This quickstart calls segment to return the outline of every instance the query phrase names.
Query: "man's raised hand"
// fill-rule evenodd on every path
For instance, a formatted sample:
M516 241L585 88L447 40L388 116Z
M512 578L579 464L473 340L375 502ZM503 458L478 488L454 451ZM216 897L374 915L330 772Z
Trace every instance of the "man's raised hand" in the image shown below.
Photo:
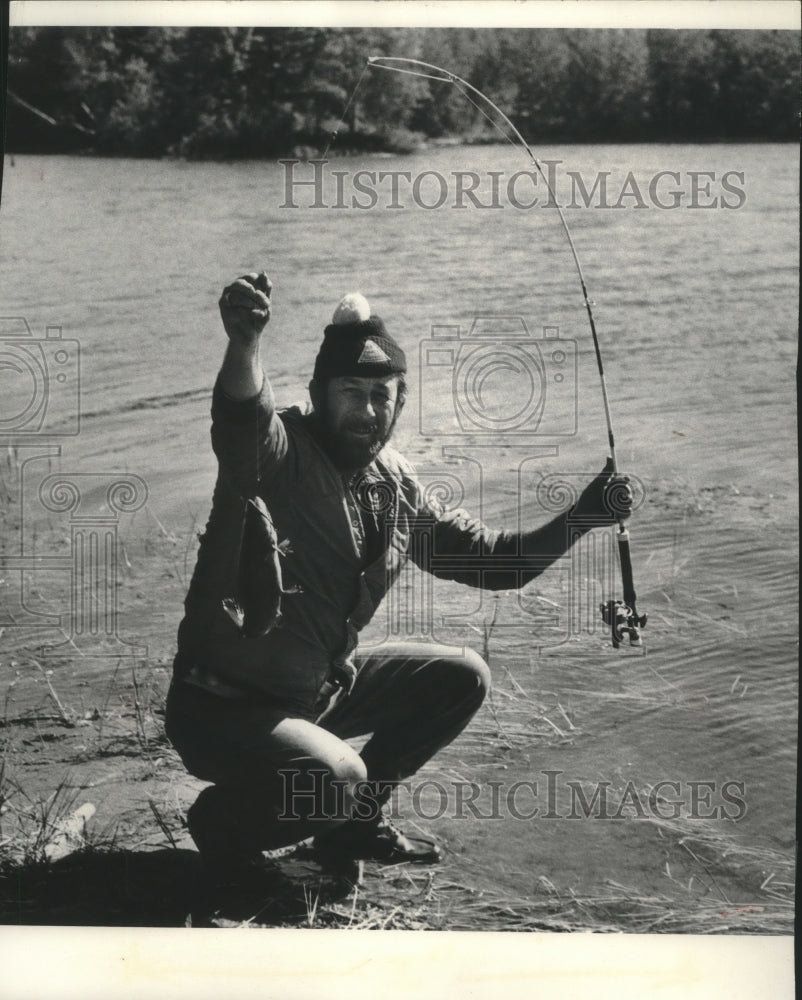
M226 333L231 342L244 346L250 346L256 343L270 318L272 283L263 270L258 273L253 272L238 278L224 289L219 302L221 316Z

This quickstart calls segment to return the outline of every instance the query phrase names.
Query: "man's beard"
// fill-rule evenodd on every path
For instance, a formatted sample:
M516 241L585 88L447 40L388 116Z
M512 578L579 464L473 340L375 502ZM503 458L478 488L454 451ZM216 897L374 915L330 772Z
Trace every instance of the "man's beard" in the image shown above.
M333 430L331 426L326 403L317 413L318 423L325 448L335 465L343 472L354 472L367 467L374 460L391 437L394 430L397 417L396 413L386 434L381 435L377 428L369 435L362 437L356 437L349 434L349 425Z

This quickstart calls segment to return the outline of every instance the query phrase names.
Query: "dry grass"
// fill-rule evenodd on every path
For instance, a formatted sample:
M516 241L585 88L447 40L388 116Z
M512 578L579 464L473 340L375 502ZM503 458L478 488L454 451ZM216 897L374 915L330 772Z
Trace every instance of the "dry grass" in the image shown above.
M90 822L95 807L87 808L82 791L71 786L69 776L62 777L53 792L45 796L32 796L15 780L9 776L4 763L0 776L0 872L44 864L77 851L106 850L114 845L114 832L108 829L100 830Z
M793 905L790 899L766 898L764 902L728 903L712 899L683 906L666 894L650 893L610 880L586 895L572 890L560 893L548 879L542 878L543 892L536 898L520 898L506 893L482 890L441 870L417 870L408 866L375 870L342 901L324 904L315 895L314 884L309 888L307 914L296 920L260 921L258 916L241 922L221 921L224 926L281 926L370 930L459 930L628 933L759 934L788 934L792 929Z

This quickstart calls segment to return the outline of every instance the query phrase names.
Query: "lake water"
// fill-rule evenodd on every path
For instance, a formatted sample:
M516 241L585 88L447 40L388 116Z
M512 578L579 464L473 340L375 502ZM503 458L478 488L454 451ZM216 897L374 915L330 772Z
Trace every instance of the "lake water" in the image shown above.
M543 188L520 176L511 191L521 202L540 196L537 208L516 209L509 198L511 177L530 166L520 150L493 145L333 161L325 170L324 207L311 207L313 187L292 189L297 208L287 207L287 171L275 162L216 164L19 156L6 163L0 223L0 309L8 342L19 342L22 316L38 339L53 325L80 345L80 433L59 436L74 423L74 397L52 390L42 439L61 445L60 468L83 472L130 471L147 481L149 509L169 531L181 532L206 515L215 470L208 441L209 392L225 343L215 304L224 284L240 273L265 267L274 281L274 310L263 358L281 404L302 398L323 327L342 293L359 288L408 350L411 394L398 441L433 485L447 481L494 526L542 520L534 488L545 473L580 481L602 466L607 450L601 397L586 315L568 244ZM797 474L794 442L798 299L798 165L796 148L782 145L644 146L554 147L536 152L552 165L568 218L592 300L607 374L620 467L640 479L644 501L632 520L634 567L643 611L650 613L645 657L611 651L595 620L599 567L587 554L544 580L536 596L502 597L489 648L502 706L523 689L557 723L564 711L576 728L567 740L513 737L501 757L466 736L445 761L454 771L532 779L549 767L589 781L743 781L748 811L726 832L739 844L791 854L794 840L797 630ZM660 846L605 825L552 823L505 825L509 861L494 878L522 892L535 891L539 857L565 854L562 884L605 871L622 881L633 865L661 884ZM436 586L429 625L438 636L482 643L473 629L488 619L493 607L454 585ZM452 383L452 367L436 363L444 348L459 356L475 317L485 317L475 334L489 352L531 361L531 369L490 369L486 383ZM507 417L505 386L548 393L517 422ZM376 206L351 207L356 170L375 171ZM476 850L489 825L450 823L450 839ZM503 207L478 207L458 193L456 173L473 171L479 202ZM5 371L6 420L27 383ZM590 192L600 172L608 172L606 201L597 190L585 208L571 170ZM566 622L566 603L579 587L579 628ZM295 180L313 179L312 164L296 164ZM388 178L378 181L380 171L397 173L395 208Z
M576 273L553 209L516 210L505 195L511 176L530 167L522 152L506 147L444 149L414 156L335 160L326 170L326 209L285 208L286 169L274 163L202 164L145 161L18 157L5 174L0 256L7 315L24 315L36 333L56 323L82 344L82 411L122 410L152 396L163 398L207 388L223 345L215 308L220 288L232 275L265 266L275 282L275 311L267 360L281 398L294 398L306 383L304 364L342 291L360 287L404 341L413 361L433 324L469 326L475 314L521 315L537 338L545 325L576 341L580 361L593 359ZM796 353L797 180L792 146L561 147L538 152L543 161L556 161L558 194L571 200L569 170L579 174L588 189L599 171L609 172L607 203L615 203L631 170L650 207L635 208L636 198L622 198L623 208L569 208L566 212L586 275L608 371L622 462L635 462L641 475L672 458L699 483L744 445L737 425L776 413L785 423L765 425L769 437L750 454L757 468L788 483L795 481L788 451L777 445L793 415L793 365ZM449 182L449 199L439 211L421 209L399 180L402 209L392 210L385 180L375 210L337 209L331 170L436 171ZM599 453L593 433L600 413L595 370L580 364L581 415L578 450ZM468 170L480 176L479 200L490 202L489 170L500 172L501 209L453 208L457 196L454 172ZM692 171L715 174L699 204L741 199L722 190L721 175L739 172L729 184L743 190L747 201L740 209L690 208ZM660 170L677 172L655 189L662 203L671 203L670 189L683 191L683 206L673 211L652 207L647 184ZM299 164L293 177L299 181L313 177L311 165ZM532 186L516 181L519 201L531 200ZM724 396L728 405L704 407L704 400ZM353 177L343 180L345 200L353 194ZM419 190L432 204L435 181ZM296 203L302 206L310 190L297 188ZM660 405L643 407L644 396Z

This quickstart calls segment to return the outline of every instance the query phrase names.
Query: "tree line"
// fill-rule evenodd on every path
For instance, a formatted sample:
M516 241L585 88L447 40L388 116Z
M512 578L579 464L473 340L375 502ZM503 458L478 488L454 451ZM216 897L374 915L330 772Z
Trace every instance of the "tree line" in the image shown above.
M482 90L507 113L530 142L799 140L800 32L711 30L433 29L355 29L240 27L216 28L16 28L10 32L6 106L6 151L84 152L145 157L233 158L320 153L338 130L330 153L375 149L407 151L426 139L500 140L487 108L475 107L452 85L429 79L365 69L368 55L404 56L444 66Z

